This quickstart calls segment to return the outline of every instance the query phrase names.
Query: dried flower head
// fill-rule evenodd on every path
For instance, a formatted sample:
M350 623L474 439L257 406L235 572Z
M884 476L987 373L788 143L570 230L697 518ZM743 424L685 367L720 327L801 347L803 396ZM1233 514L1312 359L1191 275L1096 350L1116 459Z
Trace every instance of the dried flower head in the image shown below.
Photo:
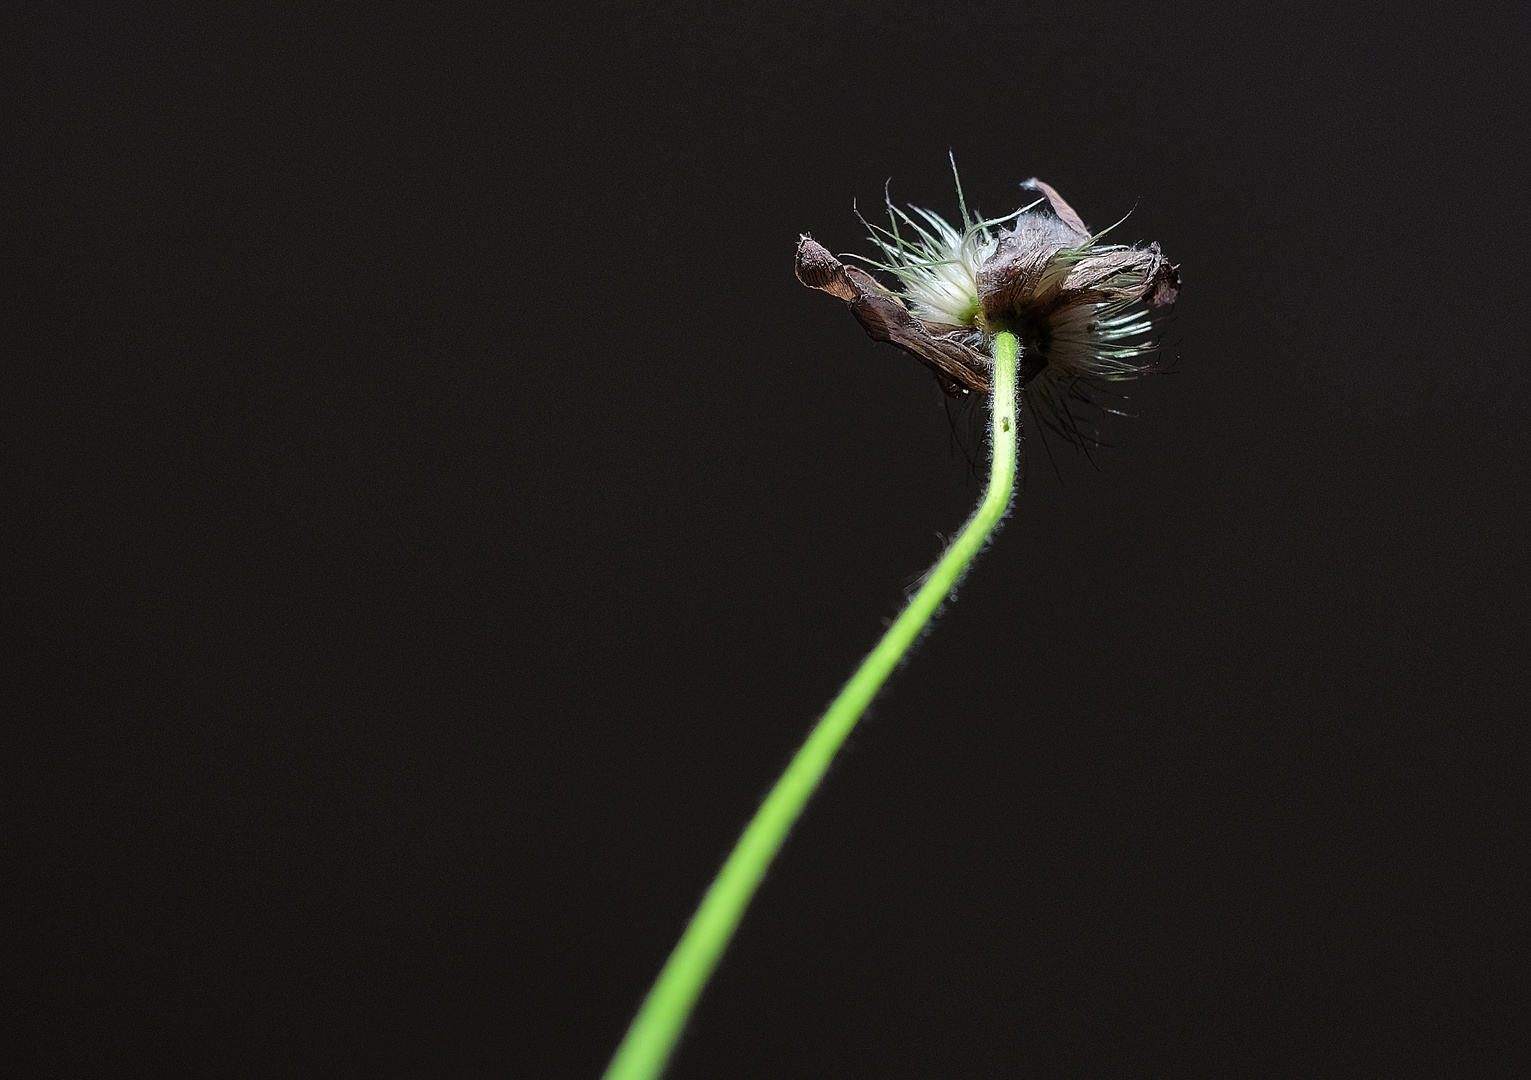
M892 343L925 363L948 394L989 390L994 335L1006 330L1021 342L1020 377L1038 419L1068 440L1083 445L1096 441L1081 425L1072 405L1103 409L1094 399L1101 383L1133 378L1151 371L1155 342L1147 339L1153 312L1174 302L1180 285L1178 270L1162 257L1157 243L1140 247L1101 244L1057 191L1035 178L1021 185L1040 194L1035 202L1002 218L985 220L969 213L958 182L961 229L929 210L911 206L909 214L887 201L890 228L867 225L882 258L860 260L896 278L898 291L883 286L866 270L843 263L806 235L800 239L795 268L801 282L844 300L872 339Z

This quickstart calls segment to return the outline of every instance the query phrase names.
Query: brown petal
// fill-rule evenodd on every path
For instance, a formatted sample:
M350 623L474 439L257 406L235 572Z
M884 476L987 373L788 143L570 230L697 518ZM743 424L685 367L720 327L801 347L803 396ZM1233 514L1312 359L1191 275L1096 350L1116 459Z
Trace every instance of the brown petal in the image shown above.
M1122 248L1091 253L1078 261L1071 269L1064 283L1063 291L1070 302L1111 302L1136 299L1144 295L1161 267L1166 265L1156 243L1144 248Z
M964 389L987 392L992 374L992 360L952 336L935 336L923 322L911 314L899 298L889 293L866 271L844 264L806 235L800 239L796 257L796 274L801 282L848 302L854 314L872 340L887 342L916 357L930 369L945 392L954 395Z
M1178 268L1165 261L1160 264L1145 296L1146 303L1152 307L1162 307L1175 303L1181 284Z
M800 241L796 255L795 274L803 284L828 293L847 302L854 300L865 290L852 281L848 273L848 268L832 255L821 245L804 234Z
M1089 237L1089 230L1077 214L1054 188L1036 178L1032 178L1022 184L1020 187L1040 191L1047 199L1054 213L1073 231L1084 237Z
M866 294L851 302L852 312L872 339L890 343L914 356L931 369L948 394L952 385L980 392L988 391L992 374L992 361L972 348L949 337L936 338L895 298L884 295Z
M1063 277L1059 267L1049 273L1050 264L1061 251L1076 246L1080 238L1061 220L1043 214L1029 213L1018 219L1014 228L1001 236L994 252L978 271L976 276L980 299L986 318L1004 319L1037 302L1042 292L1050 292Z

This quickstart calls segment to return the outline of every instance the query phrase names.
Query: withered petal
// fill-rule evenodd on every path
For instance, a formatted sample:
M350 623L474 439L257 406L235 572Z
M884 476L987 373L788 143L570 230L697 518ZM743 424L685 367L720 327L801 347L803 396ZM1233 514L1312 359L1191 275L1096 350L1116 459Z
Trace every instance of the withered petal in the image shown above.
M828 293L849 303L865 291L853 283L848 274L848 268L817 242L805 235L800 240L796 255L795 270L797 278L805 285Z
M885 288L868 272L858 267L846 264L843 268L847 279L853 287L858 290L858 295L875 295L890 296L902 304L902 300L892 294Z
M1180 275L1177 267L1163 260L1158 268L1144 298L1148 306L1156 308L1171 305L1176 301L1181 283Z
M1018 219L1014 228L1000 237L993 254L975 274L979 297L986 318L997 319L1012 314L1037 299L1054 258L1061 252L1076 246L1078 238L1066 224L1059 219L1037 214L1025 214ZM1061 275L1054 272L1055 283L1061 283Z
M1091 235L1080 217L1052 186L1034 177L1021 184L1022 188L1040 191L1046 198L1053 211L1069 228L1083 237Z
M900 298L888 293L867 271L843 264L818 243L805 235L798 244L795 269L800 282L848 302L853 313L872 339L887 342L916 357L932 371L944 391L954 395L962 389L984 392L989 389L993 361L976 350L953 338L933 335L923 322L910 313Z
M953 384L972 391L985 392L989 389L992 372L992 360L971 347L949 337L936 337L896 299L885 295L865 294L850 302L852 312L872 339L887 342L914 356L931 369L945 390Z
M1087 302L1113 302L1140 298L1148 290L1160 267L1165 264L1156 243L1143 248L1126 248L1094 252L1082 258L1071 268L1062 288L1070 301Z

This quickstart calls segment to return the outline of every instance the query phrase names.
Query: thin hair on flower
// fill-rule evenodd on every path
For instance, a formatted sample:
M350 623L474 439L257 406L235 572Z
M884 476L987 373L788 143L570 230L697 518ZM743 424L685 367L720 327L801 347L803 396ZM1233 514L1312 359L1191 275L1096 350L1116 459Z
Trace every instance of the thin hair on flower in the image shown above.
M1108 385L1155 371L1154 316L1174 303L1181 285L1178 269L1163 257L1156 242L1138 246L1100 243L1111 228L1092 234L1077 213L1051 186L1033 177L1020 186L1039 194L1033 202L1003 217L987 219L969 211L954 164L960 227L924 207L897 208L885 192L889 224L886 228L864 221L878 257L846 256L895 278L896 289L881 284L869 270L842 262L805 234L799 239L795 273L804 284L844 300L870 337L895 345L925 363L947 395L989 391L995 335L1014 333L1021 346L1019 377L1031 412L1041 425L1082 448L1100 442L1075 411L1118 412L1098 400L1111 394Z

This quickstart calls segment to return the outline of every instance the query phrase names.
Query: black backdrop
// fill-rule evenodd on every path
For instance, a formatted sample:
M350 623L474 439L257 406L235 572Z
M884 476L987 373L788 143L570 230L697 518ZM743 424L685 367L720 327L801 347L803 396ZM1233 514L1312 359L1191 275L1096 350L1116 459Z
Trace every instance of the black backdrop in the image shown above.
M1026 176L1052 181L1096 228L1133 211L1118 236L1161 241L1187 281L1167 338L1178 374L1141 383L1094 463L1032 444L1014 518L839 761L748 916L671 1069L687 1077L1492 1075L1523 1053L1525 940L1528 639L1524 16L1176 5L722 5L550 12L347 4L320 11L61 5L6 16L3 225L6 591L6 888L25 913L9 922L9 1054L26 1076L596 1076L732 839L800 738L977 495L972 411L948 418L929 376L790 273L800 231L841 252L863 246L852 208L893 196L952 212L948 150L984 211L1009 211Z

